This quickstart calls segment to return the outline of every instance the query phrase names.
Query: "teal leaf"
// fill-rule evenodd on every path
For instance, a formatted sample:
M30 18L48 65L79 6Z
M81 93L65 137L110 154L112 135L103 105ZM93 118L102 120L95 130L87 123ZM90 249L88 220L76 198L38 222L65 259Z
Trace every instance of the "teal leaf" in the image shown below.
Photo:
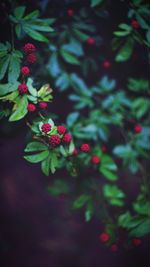
M48 149L47 145L44 144L40 142L34 141L35 142L31 142L28 144L27 145L24 151L27 152L40 151L47 150Z
M11 121L17 121L23 118L27 113L28 112L27 107L28 102L27 100L27 96L25 95L21 97L18 97L18 99L16 105L15 110L10 117L9 120L9 121L13 122Z
M28 161L32 163L37 163L42 161L46 158L48 157L49 153L49 151L48 150L44 151L43 151L37 154L31 155L27 155L23 157Z

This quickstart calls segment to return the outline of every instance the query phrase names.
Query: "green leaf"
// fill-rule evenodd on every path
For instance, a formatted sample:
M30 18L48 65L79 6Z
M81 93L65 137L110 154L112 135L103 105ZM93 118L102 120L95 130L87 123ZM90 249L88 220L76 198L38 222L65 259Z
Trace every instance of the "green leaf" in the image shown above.
M96 6L101 4L103 1L104 0L91 0L91 7L96 7Z
M84 41L86 41L89 37L90 36L86 34L77 29L74 28L73 31L77 38L79 38L79 40Z
M99 169L102 174L109 180L112 181L116 181L118 178L118 176L114 173L105 168L101 167L99 168L101 169Z
M43 42L47 42L48 43L49 42L48 38L47 38L43 35L37 31L36 31L32 29L31 29L30 25L25 24L24 26L23 24L23 30L33 39Z
M118 226L125 228L128 227L129 222L131 221L131 217L132 218L130 213L129 212L125 212L127 213L124 213L120 215L119 214L118 221Z
M58 165L58 161L56 152L52 151L51 155L50 156L50 169L52 173L55 173L56 169L56 168Z
M49 149L48 148L46 145L40 142L34 141L36 142L32 142L28 144L27 145L24 151L26 152L41 151Z
M16 8L15 7L14 14L17 19L21 19L23 16L25 12L26 8L25 6L20 6Z
M24 156L24 158L28 161L32 163L37 163L42 161L46 158L48 157L49 153L49 151L47 150L45 151L43 151L37 154Z
M117 187L116 185L111 185L107 184L103 186L103 192L105 197L108 198L124 198L125 196L124 192Z
M73 208L76 209L82 208L87 202L90 198L90 196L86 194L83 194L77 198L73 203Z
M37 97L37 93L38 95L36 88L34 88L32 84L33 84L33 80L30 78L28 78L27 82L28 90L32 96Z
M15 51L11 54L9 67L8 74L8 81L11 82L15 82L18 78L20 74L20 65L21 61L20 59L22 55L22 53L19 57L19 54L15 53L17 52Z
M128 31L117 31L113 32L114 35L120 37L126 36L130 34L130 32Z
M56 87L59 88L60 91L63 91L68 88L70 84L69 75L68 74L64 72L64 73L61 74L58 78L55 83Z
M10 56L8 55L0 59L0 80L4 78L3 77L5 76L6 71L7 71L10 60Z
M85 53L84 52L83 50L80 42L73 38L72 37L70 43L66 44L65 43L62 47L62 49L67 51L68 52L77 56L81 56Z
M77 120L79 116L79 112L76 111L71 113L67 116L67 125L70 127L72 127Z
M37 25L35 24L31 24L30 26L32 30L40 31L45 32L53 32L54 31L52 27L48 26Z
M76 91L76 92L81 94L81 95L90 97L92 94L91 90L89 90L89 89L85 83L84 80L79 77L76 73L72 73L70 76L71 83L74 88Z
M34 10L34 11L30 13L24 17L24 20L31 20L37 18L40 14L41 13L37 10Z
M144 221L132 230L130 231L130 235L133 236L137 237L141 237L149 233L150 233L150 219L148 218L144 220L142 220Z
M129 59L132 54L133 48L133 43L134 45L133 39L129 38L125 43L121 49L119 51L115 59L116 62L123 62Z
M50 156L49 156L44 160L42 161L41 166L42 172L47 176L49 176L50 168Z
M86 207L85 214L85 221L88 222L90 221L93 215L94 209L94 207L92 199L89 199L89 200Z
M49 186L48 188L48 192L53 195L57 195L56 196L62 193L68 193L69 189L68 185L66 181L61 179L58 179L54 181L53 185Z
M17 121L23 118L27 113L28 112L27 107L28 102L27 100L27 96L25 95L21 97L18 97L18 99L15 110L9 118L9 121Z
M77 58L77 57L72 54L71 54L65 50L61 48L60 52L61 54L61 55L66 62L72 64L79 65L80 63L80 62Z
M61 72L61 68L59 62L57 53L53 52L51 56L48 64L47 67L50 73L53 77L57 77Z

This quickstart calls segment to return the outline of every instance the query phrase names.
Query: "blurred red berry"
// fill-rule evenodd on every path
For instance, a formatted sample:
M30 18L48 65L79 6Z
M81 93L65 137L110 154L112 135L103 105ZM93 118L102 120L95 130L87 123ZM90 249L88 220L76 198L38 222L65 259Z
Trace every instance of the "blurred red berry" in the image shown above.
M105 69L109 69L111 65L110 61L106 60L104 60L102 64Z
M54 135L50 137L49 140L49 144L53 147L58 146L59 145L61 141L59 135Z
M30 112L34 112L36 110L36 106L34 104L30 103L29 103L27 107L28 111Z
M93 155L91 159L91 162L96 165L100 163L100 159L97 155Z
M108 241L110 238L109 234L105 232L104 232L100 234L99 237L102 243L103 242L104 243Z
M67 12L68 16L72 17L74 14L74 10L72 9L68 9Z
M72 153L73 156L77 156L78 154L78 149L77 151L76 147Z
M42 110L43 109L47 108L48 105L47 102L39 102L39 106Z
M139 132L140 134L142 130L142 126L138 124L134 126L134 132L138 134Z
M80 148L82 152L88 153L90 151L90 147L89 144L82 144Z
M48 123L44 123L41 128L42 132L46 133L50 131L51 129L51 125Z
M28 67L27 66L23 66L21 69L21 71L22 75L27 76L29 75L30 71Z
M87 39L87 44L92 46L93 45L97 42L96 41L94 38L90 37Z
M35 63L37 59L35 54L33 53L31 53L27 55L26 60L28 63L33 64Z
M141 245L142 241L142 240L138 238L134 238L133 240L132 238L132 242L134 246L137 246Z
M132 28L137 29L138 29L140 25L139 25L138 21L133 19L131 22L131 24Z
M19 85L18 88L20 94L26 94L28 90L28 86L24 83L23 83Z
M64 126L60 125L58 126L57 127L57 132L61 135L65 134L66 130L66 128Z
M112 252L117 252L118 250L118 246L115 244L113 244L110 249L111 249Z
M71 142L72 138L73 137L69 134L65 134L62 139L62 142L67 144Z
M107 153L107 149L106 146L103 145L102 148L101 148L103 153Z
M36 48L35 47L32 43L26 43L23 48L24 52L27 54L29 54L35 52Z

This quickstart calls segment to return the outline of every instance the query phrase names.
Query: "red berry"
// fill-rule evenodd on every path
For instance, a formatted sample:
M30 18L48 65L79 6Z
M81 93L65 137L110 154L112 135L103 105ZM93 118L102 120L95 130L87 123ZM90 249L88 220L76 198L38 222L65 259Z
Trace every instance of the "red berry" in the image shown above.
M57 127L57 132L61 135L65 134L66 130L66 128L64 126L60 125L58 126Z
M138 29L140 25L139 25L138 21L133 19L131 22L131 24L132 28L137 29Z
M140 244L141 246L142 240L138 238L134 238L132 241L132 242L134 246L139 246Z
M72 138L73 137L69 134L65 134L62 139L62 142L67 144L71 142Z
M96 165L100 163L100 159L97 155L93 155L91 159L91 162Z
M28 67L27 66L23 66L21 69L21 71L22 75L27 76L29 75L30 71Z
M118 250L118 246L115 244L114 243L111 247L111 251L113 252L117 252Z
M101 148L103 153L107 153L107 149L106 146L102 146L102 148Z
M42 132L46 133L50 131L51 129L51 125L48 123L44 123L41 128L42 130Z
M24 94L27 93L28 89L28 87L24 82L22 85L21 83L18 87L19 92L20 94Z
M87 44L92 46L93 45L97 42L96 41L94 38L90 37L87 39Z
M104 60L102 64L105 69L109 69L111 65L110 61L106 60Z
M142 130L142 126L138 124L134 126L134 132L138 134L139 132L140 134Z
M78 149L77 151L76 147L72 153L73 156L77 156L78 154Z
M27 107L28 111L30 112L34 112L36 110L36 106L34 104L30 103L29 103Z
M35 52L36 48L35 47L32 43L28 43L24 45L23 49L26 54L29 54Z
M35 54L33 53L31 53L27 55L26 60L28 63L33 64L35 63L37 59Z
M88 153L90 151L90 147L89 144L82 144L80 148L82 152Z
M72 9L68 9L67 12L68 16L72 17L74 14L74 10Z
M48 105L47 102L39 102L39 106L42 110L43 109L47 108Z
M102 243L103 242L104 243L108 241L110 238L109 234L105 232L104 232L100 234L99 237Z
M61 141L59 135L54 135L50 137L49 140L50 145L54 147L59 145Z

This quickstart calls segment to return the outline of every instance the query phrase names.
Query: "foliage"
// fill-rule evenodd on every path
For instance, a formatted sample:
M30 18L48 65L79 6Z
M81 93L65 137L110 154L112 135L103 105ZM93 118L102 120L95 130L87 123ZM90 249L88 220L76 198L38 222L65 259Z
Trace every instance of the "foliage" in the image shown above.
M40 18L40 11L34 10L30 12L25 6L14 6L7 17L11 26L11 39L0 44L0 78L2 82L0 86L0 95L1 105L0 118L9 117L8 121L13 122L24 119L30 131L24 152L24 158L31 163L40 163L43 174L49 177L52 173L54 178L48 188L48 192L54 196L67 195L70 206L73 211L81 209L84 213L85 221L89 222L95 215L105 224L105 231L110 235L109 246L119 240L119 231L124 230L130 239L142 237L150 232L150 202L149 191L150 187L148 170L146 166L149 160L150 144L150 127L149 104L150 83L147 76L136 72L136 65L140 66L142 60L134 61L135 50L141 49L148 67L149 58L150 36L150 17L149 4L145 4L142 0L131 0L128 6L125 2L126 17L111 29L112 58L101 51L105 45L105 36L103 30L99 29L99 25L108 24L111 14L109 1L92 0L85 6L81 6L79 10L74 9L62 10L57 16L54 11L48 13L48 18ZM26 52L21 48L31 37L38 45L37 57L40 67L32 66L27 60ZM53 100L52 91L56 98L60 97L62 105L60 112L66 108L68 113L65 125L59 124L61 120L57 113L60 107L56 106L54 114L45 108L41 108L43 102L45 107ZM134 195L133 203L130 203L131 209L129 209L129 200L130 194L123 184L124 179L140 188L138 195ZM112 66L120 71L122 83L109 72ZM68 102L72 109L62 104L65 89L67 92ZM28 66L30 70L29 77L22 74L21 70L22 66ZM25 84L28 89L24 94L20 93L19 84ZM82 150L82 145L88 146L88 151ZM129 64L133 64L135 68L128 68ZM53 84L54 91L49 84L49 80ZM64 170L58 175L57 169ZM59 131L59 126L63 127L63 132ZM44 8L49 7L49 0ZM46 124L49 129L42 127ZM61 20L63 15L67 19ZM18 39L21 44L18 48ZM45 78L48 82L45 85ZM45 42L44 46L40 42Z

